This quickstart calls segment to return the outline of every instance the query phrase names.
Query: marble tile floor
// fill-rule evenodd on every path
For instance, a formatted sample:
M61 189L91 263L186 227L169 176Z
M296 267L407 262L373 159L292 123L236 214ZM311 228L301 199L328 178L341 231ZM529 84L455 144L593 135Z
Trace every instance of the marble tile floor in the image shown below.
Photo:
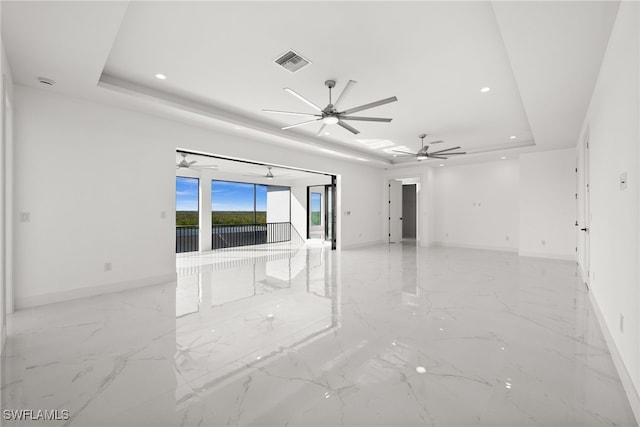
M342 426L637 426L574 263L520 257L511 253L394 244L337 252L322 246L287 245L177 256L178 282L18 311L10 317L0 377L2 410L34 409L69 410L68 421L0 421L5 426Z

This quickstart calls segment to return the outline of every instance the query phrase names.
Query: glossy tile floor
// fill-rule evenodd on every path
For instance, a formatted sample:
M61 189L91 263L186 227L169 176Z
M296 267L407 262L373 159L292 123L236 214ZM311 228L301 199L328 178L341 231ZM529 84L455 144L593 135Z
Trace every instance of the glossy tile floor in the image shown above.
M12 316L6 349L2 357L2 409L68 409L71 417L68 421L2 422L2 425L141 426L208 426L231 425L286 426L636 426L583 285L579 284L574 263L524 258L509 253L441 248L417 248L413 245L380 246L335 253L320 245L294 246L284 244L177 257L178 282L21 311Z

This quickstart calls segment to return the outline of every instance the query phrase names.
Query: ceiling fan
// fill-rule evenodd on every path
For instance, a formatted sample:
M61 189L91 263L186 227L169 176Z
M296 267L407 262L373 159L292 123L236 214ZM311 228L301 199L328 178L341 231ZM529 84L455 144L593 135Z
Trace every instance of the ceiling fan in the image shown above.
M244 175L249 176L256 176L268 179L273 179L277 176L274 176L272 171L272 167L267 167L268 170L266 174L262 174L250 173ZM287 174L278 174L278 177L285 176L289 175Z
M359 131L344 121L361 121L384 122L392 122L391 118L352 116L350 114L397 101L395 96L391 97L345 110L339 111L340 106L346 96L357 82L350 79L334 104L332 102L332 90L335 86L336 80L327 80L325 83L329 90L329 104L323 109L288 87L283 89L291 94L315 110L317 113L308 113L292 112L264 109L263 112L291 115L313 117L315 118L296 124L282 127L283 130L289 129L321 121L322 125L316 135L321 135L326 125L338 124L340 126L354 134L358 134Z
M216 165L196 165L197 160L187 161L186 157L189 154L181 152L182 160L176 164L176 169L202 169L217 170L218 166Z
M419 137L421 140L421 147L416 153L412 153L400 150L391 150L393 151L408 156L416 157L418 161L424 160L430 158L443 159L447 159L449 158L444 156L461 155L466 154L466 152L456 152L452 151L462 148L460 146L454 147L433 152L428 151L430 145L445 142L441 140L429 142L425 147L424 139L428 134L420 134Z

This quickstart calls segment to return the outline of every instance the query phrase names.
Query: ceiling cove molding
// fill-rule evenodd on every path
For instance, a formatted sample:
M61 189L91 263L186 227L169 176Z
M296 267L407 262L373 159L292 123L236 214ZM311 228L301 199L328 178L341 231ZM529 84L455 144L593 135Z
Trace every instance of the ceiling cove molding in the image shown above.
M279 128L249 120L212 106L134 83L103 73L98 82L99 87L142 99L171 108L176 109L210 119L216 122L245 128L290 142L302 143L317 149L319 154L331 158L354 162L360 164L364 163L356 158L367 158L366 164L373 166L387 166L393 164L389 159L368 151L355 150L349 147L337 144L283 131ZM352 157L326 155L327 150L347 155Z

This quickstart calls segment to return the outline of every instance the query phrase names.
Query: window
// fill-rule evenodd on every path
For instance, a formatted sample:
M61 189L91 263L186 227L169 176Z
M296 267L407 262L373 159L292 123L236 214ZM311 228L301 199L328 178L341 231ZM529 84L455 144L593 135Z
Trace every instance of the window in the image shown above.
M254 224L256 219L255 214L255 184L213 180L211 184L212 216L212 225L227 225Z
M199 244L199 180L196 178L182 177L176 177L176 253L197 251Z

